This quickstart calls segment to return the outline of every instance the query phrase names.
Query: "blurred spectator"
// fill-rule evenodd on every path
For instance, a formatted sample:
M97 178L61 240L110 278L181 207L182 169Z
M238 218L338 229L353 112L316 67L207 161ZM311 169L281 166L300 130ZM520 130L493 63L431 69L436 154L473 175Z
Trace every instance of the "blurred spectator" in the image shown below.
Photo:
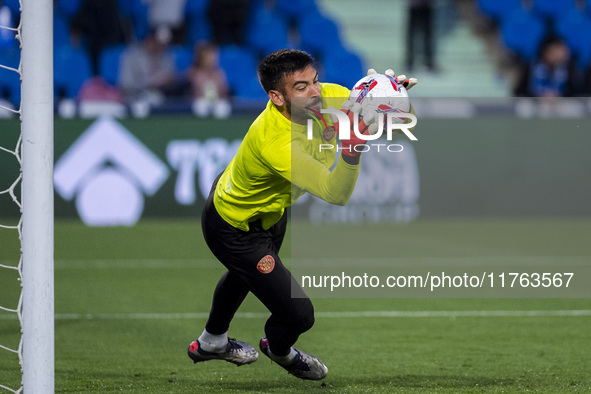
M519 78L514 91L515 96L542 97L565 97L572 96L576 93L574 81L577 75L576 66L569 49L562 39L554 36L549 36L541 44L537 58L530 64L523 65L521 69Z
M175 84L175 66L173 57L169 49L171 34L169 30L165 28L151 29L145 39L141 42L130 46L123 52L119 74L119 83L125 99L132 104L138 102L145 103L151 106L163 104L165 90Z
M422 35L423 40L422 51L423 55L422 60L428 71L435 71L433 36L433 0L408 0L408 10L409 12L407 30L407 40L406 61L407 70L412 70L415 62L415 55L417 38Z
M213 41L218 45L232 43L240 44L244 42L245 29L248 15L250 0L215 0L210 3L208 14L212 28Z
M219 52L217 46L210 44L203 44L196 46L194 63L188 71L193 93L193 104L192 108L195 115L202 117L208 116L211 112L215 118L227 118L231 113L231 106L228 99L229 91L225 73L219 66Z
M172 32L171 44L183 44L185 39L185 5L188 0L144 0L148 6L148 22L150 28L154 28L167 27Z
M80 101L90 100L115 102L120 103L122 102L121 92L116 87L109 85L103 77L99 76L95 76L85 81L79 92L78 97Z
M99 75L99 58L101 50L110 45L117 44L125 42L125 35L123 25L123 18L119 11L117 0L83 0L80 9L73 19L71 24L72 34L80 34L85 38L91 59L93 74Z
M121 92L116 87L109 85L103 77L99 76L95 76L85 81L80 90L78 95L80 116L84 118L95 117L103 115L109 115L117 117L121 117L125 116L126 112L125 108L122 102Z

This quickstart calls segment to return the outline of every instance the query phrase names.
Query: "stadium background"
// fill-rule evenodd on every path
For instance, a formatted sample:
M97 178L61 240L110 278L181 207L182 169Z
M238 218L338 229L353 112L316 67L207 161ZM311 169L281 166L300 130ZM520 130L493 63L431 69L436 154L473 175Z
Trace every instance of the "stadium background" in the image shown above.
M417 204L415 214L394 216L386 228L385 242L392 242L393 255L416 259L440 259L442 266L457 259L486 265L491 259L506 259L517 269L539 261L558 267L561 261L589 264L589 203L589 101L585 96L555 101L510 99L518 64L531 61L545 31L563 32L582 70L589 67L591 34L586 34L591 7L572 1L434 1L437 70L405 69L406 1L251 1L244 45L222 45L220 61L230 80L234 115L224 120L193 118L188 98L174 98L155 108L149 118L87 119L60 111L60 103L79 105L76 92L91 73L86 49L68 47L67 20L75 14L77 1L58 1L55 16L56 93L55 156L57 163L97 125L94 143L80 152L104 152L98 161L80 166L90 169L73 183L68 171L56 185L56 387L58 392L139 391L164 392L295 392L321 390L332 392L550 392L589 392L590 303L588 299L317 299L315 303L319 318L314 330L300 341L302 348L313 350L332 368L325 386L295 381L263 361L237 371L223 364L189 365L183 349L202 328L215 282L222 272L200 238L199 213L207 180L221 168L265 101L254 72L259 57L288 42L312 52L321 62L322 79L350 86L371 66L381 71L389 67L421 80L413 92L420 124L409 161L391 164L399 169L417 166L408 179L391 170L390 175L407 194L394 194L388 203L394 207ZM180 74L190 64L193 42L207 37L207 1L187 1L187 44L173 48ZM266 316L264 308L249 296L232 328L234 334L256 343ZM138 39L147 32L145 3L121 0L121 13L130 20ZM0 236L1 264L16 264L19 251L17 232L2 229ZM139 149L163 175L158 179L133 173L125 158ZM2 271L0 278L0 305L15 305L19 284L12 271ZM2 311L0 318L0 344L17 346L20 336L16 321ZM15 386L20 378L15 355L0 355L0 383ZM0 190L9 186L19 174L15 158L0 151ZM0 69L0 86L6 101L18 107L19 91L14 76ZM109 82L116 82L116 62L123 47L106 48L102 71ZM20 126L17 119L0 120L2 146L15 146ZM19 210L5 193L0 198L1 224L15 224ZM96 209L89 217L108 227L84 225L80 218L81 190ZM130 210L126 195L105 186L115 177L143 202ZM0 48L0 63L18 65L18 49L8 43ZM120 211L129 215L105 217L95 212L116 211L113 201L124 202ZM359 344L359 337L371 331L375 340ZM353 224L327 223L344 232ZM287 241L283 253L288 263L292 245ZM17 16L15 1L2 1ZM333 38L322 45L317 38ZM373 175L388 173L385 166Z

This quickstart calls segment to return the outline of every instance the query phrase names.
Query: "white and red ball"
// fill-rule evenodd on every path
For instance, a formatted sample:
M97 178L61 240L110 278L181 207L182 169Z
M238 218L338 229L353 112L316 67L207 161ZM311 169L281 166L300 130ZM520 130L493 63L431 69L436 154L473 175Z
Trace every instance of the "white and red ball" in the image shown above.
M355 84L350 93L349 100L361 104L363 116L376 116L376 121L381 117L386 125L386 117L388 113L410 113L410 100L406 88L393 77L383 74L371 74L361 79ZM394 123L404 123L407 118L399 118L393 117Z

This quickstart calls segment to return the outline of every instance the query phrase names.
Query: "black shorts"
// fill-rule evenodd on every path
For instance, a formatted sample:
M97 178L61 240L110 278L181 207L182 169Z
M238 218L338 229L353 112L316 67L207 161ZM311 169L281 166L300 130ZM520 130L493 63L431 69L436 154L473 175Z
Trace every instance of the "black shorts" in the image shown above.
M283 264L278 254L286 232L287 222L287 211L277 223L267 230L263 228L260 220L249 223L250 231L244 231L234 227L228 223L220 216L212 202L217 178L205 205L202 217L202 225L204 237L209 247L218 260L227 268L230 273L238 277L247 290L253 293L269 310L276 319L296 326L299 320L313 321L313 308L309 299L289 271Z

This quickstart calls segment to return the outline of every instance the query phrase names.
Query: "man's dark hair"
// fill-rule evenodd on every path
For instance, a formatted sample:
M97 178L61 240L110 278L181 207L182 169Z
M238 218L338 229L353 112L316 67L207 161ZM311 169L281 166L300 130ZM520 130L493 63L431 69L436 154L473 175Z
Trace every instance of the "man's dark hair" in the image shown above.
M267 93L271 90L277 90L283 93L285 92L284 85L284 77L291 75L299 71L303 70L309 65L314 64L314 59L306 52L294 49L281 49L272 53L265 57L258 67L258 78L263 88Z

